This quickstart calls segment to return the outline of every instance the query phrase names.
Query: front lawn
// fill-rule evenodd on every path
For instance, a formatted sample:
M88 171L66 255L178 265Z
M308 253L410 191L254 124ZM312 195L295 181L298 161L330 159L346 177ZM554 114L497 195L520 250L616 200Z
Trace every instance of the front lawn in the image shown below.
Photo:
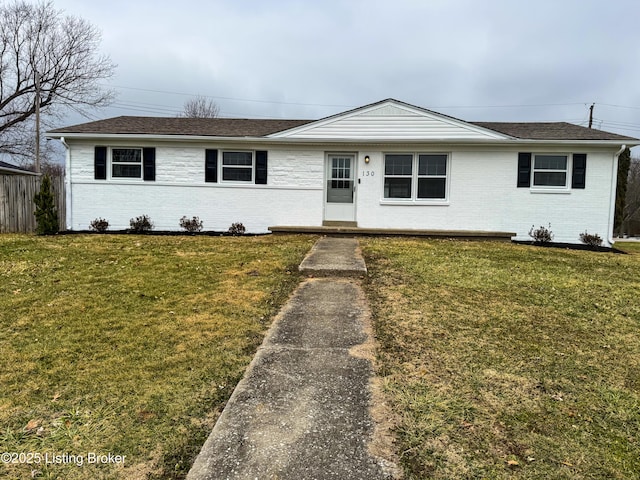
M640 242L636 241L632 242L628 241L616 241L614 246L615 248L630 254L640 254Z
M211 429L218 414L249 363L274 315L299 281L297 266L316 238L308 236L220 237L190 236L72 235L48 237L1 235L0 246L0 452L37 453L13 459L23 464L0 463L0 478L92 479L97 478L183 478ZM126 456L123 462L104 457L113 464L88 464L90 453Z
M640 252L627 244L616 246L636 253L629 255L567 250L498 243L376 238L361 240L370 274L365 284L374 314L374 327L379 347L377 369L396 416L394 420L400 458L408 479L458 479L495 478L632 479L640 476Z

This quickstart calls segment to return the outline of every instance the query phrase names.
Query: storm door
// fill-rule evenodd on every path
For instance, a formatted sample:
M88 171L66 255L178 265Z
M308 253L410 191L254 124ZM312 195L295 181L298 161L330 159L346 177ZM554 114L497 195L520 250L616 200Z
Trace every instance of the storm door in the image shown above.
M355 166L355 155L344 155L332 154L327 157L326 174L325 221L355 221L355 184L354 180Z

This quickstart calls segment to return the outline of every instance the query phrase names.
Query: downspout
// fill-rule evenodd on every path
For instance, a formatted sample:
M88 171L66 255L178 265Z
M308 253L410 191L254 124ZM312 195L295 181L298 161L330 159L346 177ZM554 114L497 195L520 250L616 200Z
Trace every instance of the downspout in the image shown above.
M70 154L70 150L69 146L66 142L64 137L60 137L60 141L64 146L66 150L65 163L65 197L66 206L65 204L66 216L65 221L67 230L72 230L72 195L70 173L70 165L71 161Z
M610 204L608 241L611 247L614 244L613 235L615 216L616 197L617 189L617 174L618 170L619 156L624 152L627 147L626 145L622 145L618 151L614 155L613 167L612 174L612 182Z

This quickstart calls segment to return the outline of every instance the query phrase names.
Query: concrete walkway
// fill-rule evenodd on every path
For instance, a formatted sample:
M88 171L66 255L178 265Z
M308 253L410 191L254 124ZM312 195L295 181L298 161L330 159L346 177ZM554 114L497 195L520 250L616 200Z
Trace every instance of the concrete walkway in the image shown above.
M336 277L337 276L359 276L367 274L366 264L360 253L357 240L353 238L325 237L319 240L312 248L308 255L304 258L298 269L303 273L314 276Z
M369 313L365 297L356 279L326 277L333 272L339 277L367 273L355 239L325 238L318 241L300 267L302 272L322 275L326 278L310 278L302 282L279 314L241 381L236 388L186 479L316 480L331 479L372 480L393 478L394 466L370 453L370 445L374 432L374 424L370 414L372 365L366 355L357 355L358 350L371 341L364 328Z

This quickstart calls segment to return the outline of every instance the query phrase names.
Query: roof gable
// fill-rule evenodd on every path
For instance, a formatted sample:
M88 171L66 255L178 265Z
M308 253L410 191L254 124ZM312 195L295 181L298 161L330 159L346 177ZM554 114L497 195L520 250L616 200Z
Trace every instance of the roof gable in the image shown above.
M507 139L511 136L487 128L392 99L389 99L353 110L312 122L284 131L271 134L270 138L312 139L397 140L416 140Z

